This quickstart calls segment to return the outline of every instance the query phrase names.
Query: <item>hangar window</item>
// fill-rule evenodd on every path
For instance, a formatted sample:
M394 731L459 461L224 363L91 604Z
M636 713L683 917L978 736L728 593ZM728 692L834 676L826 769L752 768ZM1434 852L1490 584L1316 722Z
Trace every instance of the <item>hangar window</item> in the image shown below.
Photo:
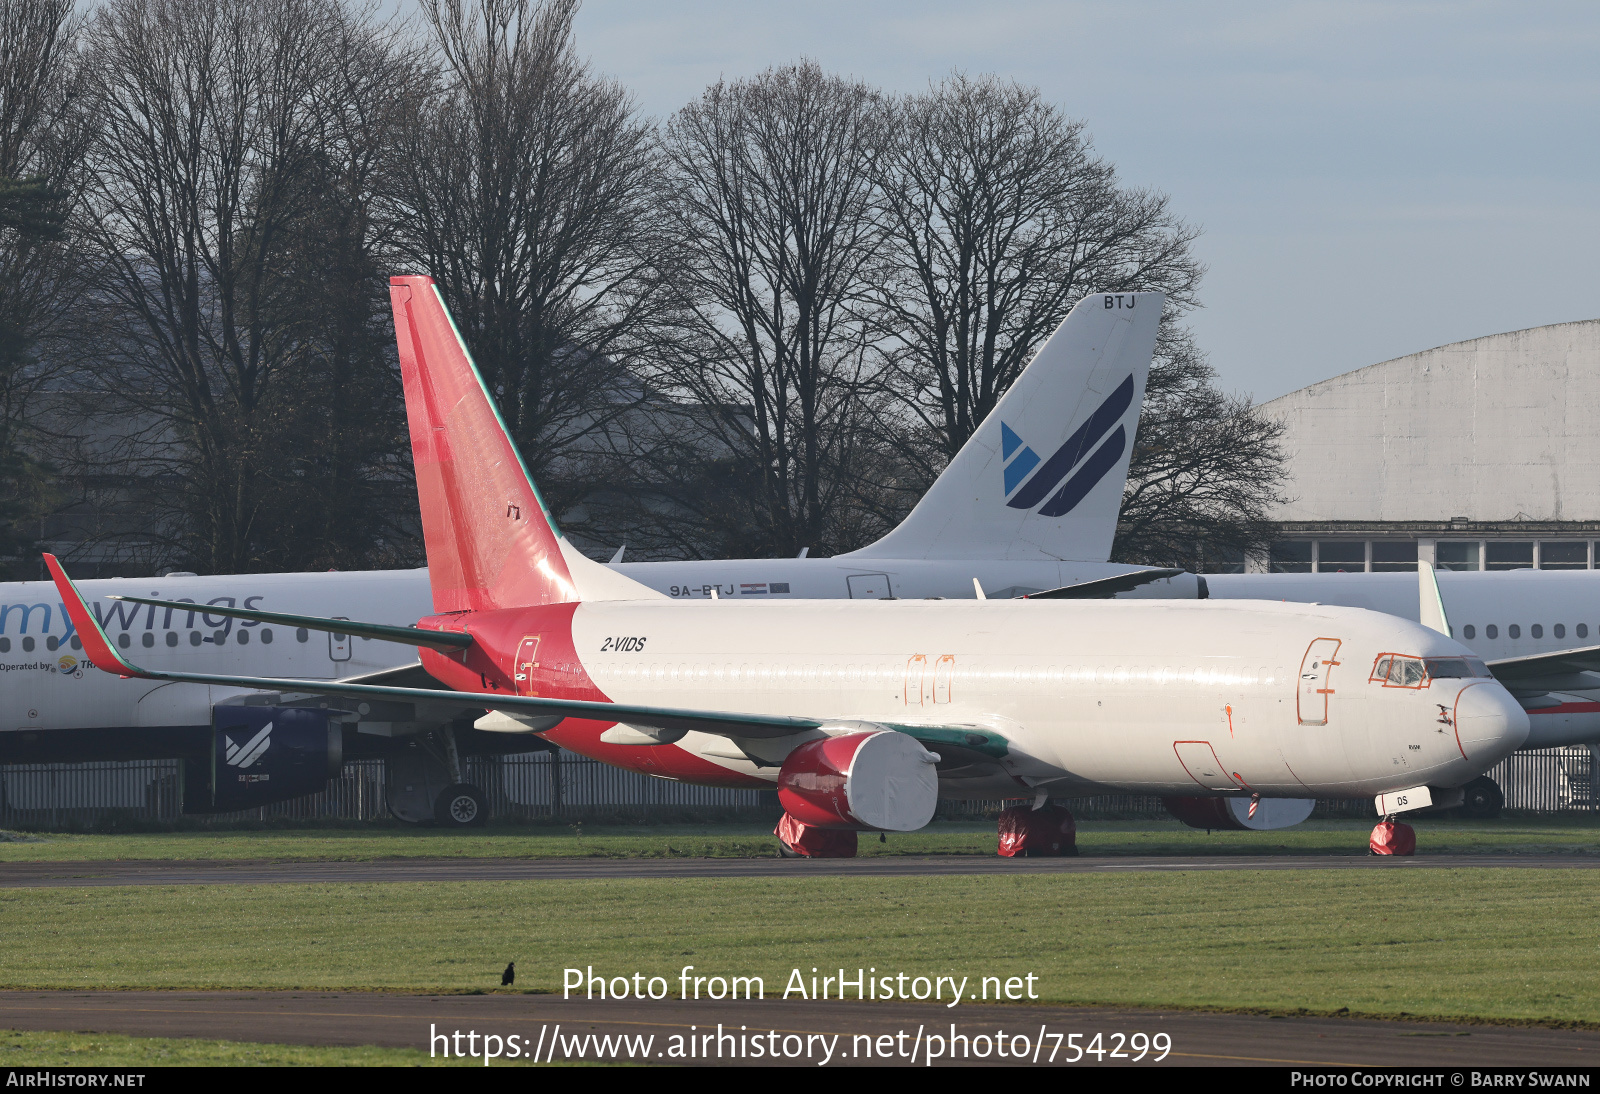
M1490 624L1485 627L1485 636L1489 639L1496 639L1498 636L1498 630L1497 626L1493 624Z
M1417 569L1417 545L1415 541L1395 542L1374 541L1371 546L1372 572L1392 572L1413 571Z
M1533 624L1530 628L1530 636L1535 639L1539 639L1543 637L1543 628L1541 624Z
M1508 637L1512 639L1519 639L1521 636L1521 630L1519 625L1515 624L1510 624L1507 629Z
M1362 541L1337 541L1323 540L1318 542L1317 563L1317 572L1366 572L1366 543Z
M1269 552L1271 573L1312 573L1312 545L1310 541L1284 541L1272 545Z
M1566 629L1564 624L1557 624L1553 625L1553 636L1558 639L1563 639L1566 635Z
M1463 631L1464 638L1468 640L1473 640L1476 636L1476 629L1473 625L1469 624L1464 626Z
M1542 541L1539 546L1539 568L1544 569L1588 569L1588 541Z
M1529 541L1490 541L1485 544L1485 570L1508 570L1533 568L1533 543Z
M1474 541L1467 542L1459 541L1441 541L1436 544L1436 568L1447 570L1480 570L1479 542Z

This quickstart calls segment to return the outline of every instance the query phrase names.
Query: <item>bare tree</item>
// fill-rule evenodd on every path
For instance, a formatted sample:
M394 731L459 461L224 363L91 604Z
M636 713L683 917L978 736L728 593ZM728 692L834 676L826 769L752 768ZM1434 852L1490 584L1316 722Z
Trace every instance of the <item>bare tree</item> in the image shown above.
M35 423L36 395L59 368L60 356L50 352L76 297L72 248L65 226L78 184L77 170L85 129L83 116L72 108L79 75L75 45L81 22L74 16L72 0L0 0L0 554L21 553L33 540L50 492L48 467L39 460Z
M1076 301L1091 292L1159 289L1167 293L1172 316L1192 307L1202 268L1189 249L1197 231L1172 214L1166 195L1121 185L1111 164L1095 155L1081 122L1069 119L1035 89L997 79L957 74L896 104L896 135L879 167L881 204L890 230L875 296L906 405L922 428L915 435L931 439L930 472L955 455Z
M381 507L349 507L361 478L385 467L393 442L351 459L348 416L377 408L370 374L388 363L377 351L382 299L371 257L370 207L378 154L391 139L385 123L409 76L388 35L371 25L367 14L327 0L111 0L90 23L88 101L99 127L88 158L91 177L83 226L97 264L92 307L100 357L94 382L125 405L147 435L143 472L166 480L151 502L165 508L173 557L208 570L237 571L348 559L348 545L315 545L316 511L354 526L387 519ZM366 381L352 383L350 370L365 371Z
M872 214L872 169L884 138L885 112L880 93L863 84L827 75L813 63L766 71L753 79L716 84L667 122L662 142L666 215L683 254L674 282L680 293L678 322L658 346L662 383L704 406L701 473L690 478L703 488L673 493L673 482L661 486L709 526L712 549L748 554L838 549L849 537L837 524L856 488L872 438L867 326L857 308L881 234Z
M571 34L576 0L423 0L423 11L448 75L447 84L418 114L401 158L405 170L397 194L402 246L409 263L435 278L531 472L558 513L578 502L595 482L590 458L622 415L643 395L630 373L640 330L659 303L659 240L653 224L651 131L622 87L593 73L575 53Z
M1135 442L1111 557L1118 561L1183 567L1195 572L1213 571L1249 552L1264 549L1276 533L1270 512L1283 501L1282 425L1265 416L1245 398L1225 395L1214 386L1214 371L1183 331L1163 330Z

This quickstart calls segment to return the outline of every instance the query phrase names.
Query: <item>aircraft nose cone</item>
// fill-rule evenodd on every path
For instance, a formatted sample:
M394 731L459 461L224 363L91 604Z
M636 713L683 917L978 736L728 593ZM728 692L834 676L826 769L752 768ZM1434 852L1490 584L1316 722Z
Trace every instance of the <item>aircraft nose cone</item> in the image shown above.
M1494 762L1521 746L1528 736L1530 725L1527 713L1499 682L1486 682L1470 685L1459 694L1455 707L1456 734L1463 750L1471 760Z

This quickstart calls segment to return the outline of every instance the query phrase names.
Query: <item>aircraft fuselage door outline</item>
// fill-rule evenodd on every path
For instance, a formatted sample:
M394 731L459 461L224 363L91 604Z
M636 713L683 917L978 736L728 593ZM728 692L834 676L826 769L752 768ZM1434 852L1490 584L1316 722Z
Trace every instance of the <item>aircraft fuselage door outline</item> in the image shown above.
M1335 638L1316 638L1308 647L1301 664L1297 688L1297 713L1299 724L1315 726L1327 725L1329 716L1329 698L1334 692L1331 679L1331 669L1339 665L1338 652L1343 641Z
M534 673L538 666L537 657L541 636L524 636L520 641L515 662L515 686L517 694L525 696L535 696L534 683Z
M847 586L850 599L887 599L893 596L892 587L889 577L886 573L864 573L847 575Z
M1191 778L1207 790L1241 790L1240 783L1230 776L1216 755L1210 743L1206 741L1176 741L1173 746L1180 763Z
M349 661L351 657L351 650L352 636L345 634L338 634L330 632L328 636L330 660L337 662ZM349 618L344 616L338 616L332 618Z

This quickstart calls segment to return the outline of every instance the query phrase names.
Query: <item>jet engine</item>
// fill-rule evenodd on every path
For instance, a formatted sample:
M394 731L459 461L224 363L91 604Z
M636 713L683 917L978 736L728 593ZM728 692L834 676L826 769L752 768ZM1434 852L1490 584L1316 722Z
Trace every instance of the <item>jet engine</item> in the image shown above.
M339 773L343 760L341 711L313 708L258 706L214 706L209 755L184 762L183 812L187 814L225 813L283 801L323 789L329 779Z
M922 828L932 819L938 800L937 757L907 734L886 729L844 733L805 742L788 754L780 770L777 783L780 802L789 815L806 825L827 829L910 831Z
M1285 828L1301 823L1309 817L1315 805L1315 799L1265 798L1255 799L1252 814L1252 799L1243 797L1163 797L1163 803L1170 814L1190 827L1212 830L1268 830Z

